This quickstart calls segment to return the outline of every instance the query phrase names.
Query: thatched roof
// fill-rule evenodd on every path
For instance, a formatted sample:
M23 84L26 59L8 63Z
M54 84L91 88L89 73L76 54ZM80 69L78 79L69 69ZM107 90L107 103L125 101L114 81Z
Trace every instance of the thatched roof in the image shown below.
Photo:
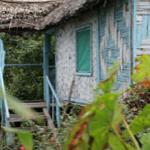
M73 16L84 8L86 7L86 8L92 4L96 5L96 3L100 0L0 0L0 30L19 28L26 29L32 29L39 30L43 29L47 26L51 25L55 25L59 23L63 20L72 16Z

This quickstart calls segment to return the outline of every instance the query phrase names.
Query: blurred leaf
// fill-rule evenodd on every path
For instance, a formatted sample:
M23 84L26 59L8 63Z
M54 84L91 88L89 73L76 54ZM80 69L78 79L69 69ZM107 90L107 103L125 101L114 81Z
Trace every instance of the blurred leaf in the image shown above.
M94 131L93 134L94 132L93 138L94 136L94 140L91 146L92 148L92 150L99 150L97 149L101 150L107 148L108 144L109 130L109 128L108 127L105 127L101 128L97 129L99 128L94 128L96 129L92 131Z
M148 55L144 55L138 58L138 63L139 63L136 68L136 70L132 77L134 81L139 82L143 81L144 80L150 80L150 56Z
M39 118L38 118L38 114L23 103L22 103L16 98L6 93L6 100L8 104L9 108L10 108L16 113L23 118L27 120L30 119L41 119ZM0 98L1 100L5 99L3 97L2 89L0 89Z
M112 134L110 134L109 137L109 142L110 146L112 149L113 150L126 150L126 149L122 143L121 143L119 138L116 136Z
M150 133L146 133L148 134L144 134L141 139L140 142L141 140L142 146L142 150L150 150Z
M85 145L89 145L89 149L94 150L102 150L112 148L110 149L117 150L134 150L136 149L141 150L140 145L134 135L150 127L150 105L147 105L141 113L131 122L131 125L128 125L126 119L122 113L123 107L118 101L121 95L112 92L113 85L115 81L117 70L114 69L111 73L108 79L105 80L98 84L98 90L102 90L104 92L101 94L97 95L95 101L91 104L85 108L79 121L75 127L72 131L69 141L64 149L69 150L77 150L84 149ZM143 142L147 143L146 138L142 138ZM142 80L143 76L147 76L147 72L146 74L142 75ZM148 146L142 146L144 147L149 148ZM124 132L128 134L125 136Z
M118 94L108 93L106 92L108 91L104 91L105 93L103 95L97 96L95 102L88 106L84 109L84 112L81 117L80 120L73 130L69 139L69 142L67 142L67 145L69 145L64 148L67 150L71 150L75 149L79 147L81 148L82 146L87 145L90 143L92 150L101 149L99 150L104 149L108 146L108 142L110 131L112 128L110 127L114 127L118 126L121 121L121 114L122 108L120 104L118 103L118 99L119 95ZM84 135L87 135L91 138L85 138L89 140L90 141L84 140L83 139ZM108 82L104 83L102 84L108 84L106 83ZM92 141L90 140L92 137Z
M139 132L143 131L148 128L150 128L150 105L146 105L143 110L144 111L141 111L139 115L136 116L132 122L131 121L130 127L133 133L135 134Z
M119 97L116 97L116 100L114 106L114 110L112 123L112 127L114 128L119 125L122 121L122 112L123 108L121 104L120 105L118 101ZM119 95L118 94L118 96L119 96Z
M20 102L17 98L14 97L9 95L8 93L6 97L7 97L8 104L10 109L11 108L12 108L14 112L15 112L23 118L27 120L30 119L34 119L38 118L38 114L24 104Z
M7 132L16 133L21 143L22 145L23 143L23 147L24 146L26 150L32 150L33 148L32 136L31 132L23 130L21 130L13 128L5 128L3 129Z

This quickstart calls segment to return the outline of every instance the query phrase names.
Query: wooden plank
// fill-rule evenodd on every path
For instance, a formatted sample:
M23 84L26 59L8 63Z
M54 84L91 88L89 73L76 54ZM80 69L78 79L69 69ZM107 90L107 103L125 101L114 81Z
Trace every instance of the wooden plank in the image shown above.
M137 43L140 43L137 46L137 50L136 52L137 56L141 55L146 54L150 55L150 1L148 0L138 0L137 7L137 24L139 27L137 31L138 38Z
M142 1L143 2L138 2L138 6L143 7L150 8L150 2Z
M23 104L28 108L34 108L32 109L36 108L34 109L39 108L45 108L46 107L46 103L43 101L33 101L35 102L32 101L29 101L21 103ZM13 108L9 106L9 109L12 110Z
M47 120L48 126L51 130L52 128L52 130L54 133L55 135L54 129L55 131L55 126L49 114L45 108L44 107L43 112Z
M139 48L144 49L150 49L150 45L141 45L141 47Z
M55 131L57 131L52 119L51 118L51 117L45 108L44 107L43 112L47 120L48 127L51 129L53 135L54 141L58 143L57 134L57 132Z
M37 102L30 102L26 103L28 102L22 103L25 104L27 107L32 108L42 108L46 107L46 103L44 101L41 101Z
M19 122L26 121L26 119L22 117L17 114L10 114L10 117L9 122L12 123ZM37 118L38 120L38 118L43 119L41 118L45 118L44 114L39 114ZM36 118L31 119L33 120L37 119Z
M10 114L10 120L9 118L10 123L20 122L23 121L23 120L24 119L19 116L15 114Z
M148 1L139 1L137 7L137 14L139 15L143 15L141 16L145 15L149 15L150 13L150 2Z

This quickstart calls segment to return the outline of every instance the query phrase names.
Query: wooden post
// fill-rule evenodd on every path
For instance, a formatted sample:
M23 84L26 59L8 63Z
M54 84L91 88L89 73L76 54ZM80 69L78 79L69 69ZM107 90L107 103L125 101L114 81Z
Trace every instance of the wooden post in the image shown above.
M136 56L136 52L137 46L136 48L137 44L137 40L136 42L137 34L137 22L136 24L137 18L137 0L133 0L132 3L133 15L132 13L133 18L132 25L133 30L131 31L133 32L132 35L133 33L132 39L133 45L132 43L133 55L133 67L134 67L136 63L135 62Z
M50 102L50 93L48 84L47 79L46 77L49 76L49 54L48 56L50 49L50 38L49 34L45 34L45 40L43 52L43 69L44 83L44 99L46 103L48 112L50 108L50 104L49 106Z
M100 66L101 68L100 61L100 10L98 7L97 12L97 25L96 40L97 43L96 46L97 44L96 49L96 82L99 83L101 79Z

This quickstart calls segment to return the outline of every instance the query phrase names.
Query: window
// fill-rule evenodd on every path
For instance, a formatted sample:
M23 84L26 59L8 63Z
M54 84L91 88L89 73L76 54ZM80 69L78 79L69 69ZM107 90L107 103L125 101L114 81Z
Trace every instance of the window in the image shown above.
M91 66L91 27L89 26L87 27L85 27L81 29L78 29L76 32L76 70L78 74L85 75L90 75L91 73L91 69L92 71Z

